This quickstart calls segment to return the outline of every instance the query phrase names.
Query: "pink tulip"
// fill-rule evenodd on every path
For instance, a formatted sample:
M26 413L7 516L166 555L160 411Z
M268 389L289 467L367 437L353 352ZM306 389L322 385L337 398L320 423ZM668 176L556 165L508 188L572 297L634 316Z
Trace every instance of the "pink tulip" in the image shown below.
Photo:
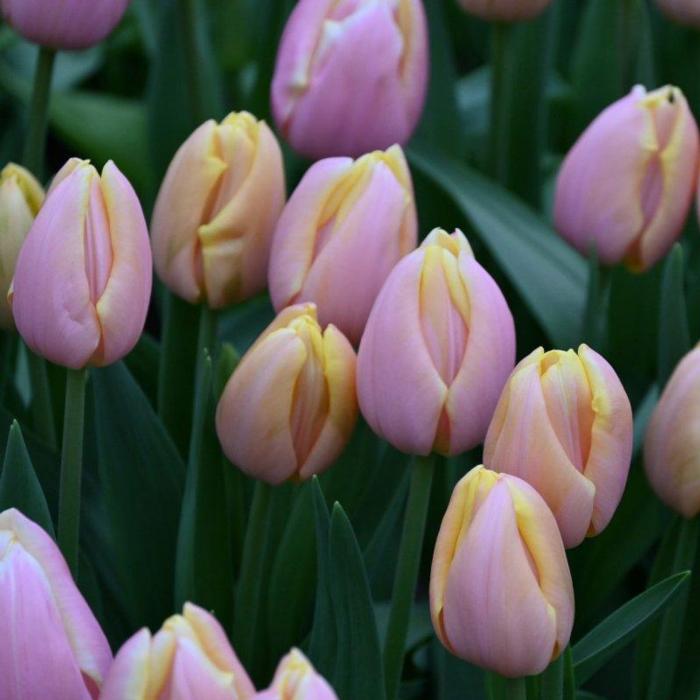
M361 411L373 430L403 452L422 455L435 451L444 455L459 454L479 444L483 439L502 388L513 366L515 357L515 334L513 320L505 299L494 281L475 259L466 238L459 230L451 235L437 228L426 238L421 247L399 262L390 275L380 293L370 315L358 354L358 394Z
M0 6L5 21L27 40L39 44L62 50L83 49L99 43L111 32L122 19L130 0L0 0Z
M405 144L415 129L423 109L428 77L428 44L425 14L420 0L300 0L292 12L281 40L272 87L272 107L278 127L295 149L306 156L316 159L332 156L358 156L376 149L385 149L395 143Z
M199 127L178 150L169 168L156 201L151 225L156 273L170 290L190 303L206 302L211 308L220 308L246 299L264 290L266 284L271 238L285 199L285 180L281 152L277 140L267 125L247 112L229 114L219 125L211 119Z
M4 700L95 700L112 658L108 643L99 625L79 591L59 550L48 534L17 510L11 509L0 513L0 652L0 697Z
M606 264L624 263L635 271L646 270L664 256L681 233L691 205L698 172L698 130L683 93L671 85L648 93L643 86L636 86L628 96L612 104L597 117L579 139L567 156L560 170L555 197L554 220L557 231L572 245L586 256L594 246L599 259Z
M585 537L599 534L609 523L623 494L631 459L633 428L631 406L621 382L605 359L585 345L580 345L578 352L537 349L518 364L505 387L488 432L484 446L484 462L490 469L515 475L525 480L538 490L556 517L566 547L577 546Z
M175 615L166 620L161 629L153 636L147 629L143 629L130 638L120 649L107 676L100 700L252 700L256 691L230 644L223 629L213 616L203 609L190 603L186 603L182 615Z
M511 22L530 19L541 13L553 0L457 0L462 8L467 12L488 21Z
M10 330L14 328L14 321L11 307L7 298L14 274L17 260L20 250L44 199L44 191L32 174L23 167L10 163L0 173L0 328Z
M452 654L507 677L517 677L541 673L567 646L573 625L574 601L572 582L563 545L553 516L539 494L525 482L513 476L497 474L480 466L468 473L456 486L441 525L435 548L430 579L430 603L433 625L440 640Z
M137 196L128 181L111 161L104 168L101 175L86 161L71 159L58 174L20 252L10 298L18 331L32 350L55 363L76 369L89 365L106 365L117 361L130 352L138 340L143 329L150 299L152 276L152 264L147 228Z
M700 27L700 4L695 0L656 0L656 3L663 13L671 19L676 21L682 24L697 28Z
M300 650L295 648L280 661L270 688L256 695L256 700L338 700L337 696L331 687L323 677L317 673L313 666Z
M269 273L270 295L277 311L291 304L308 301L317 304L320 324L334 323L354 344L359 342L372 306L383 284L396 262L416 246L417 224L411 176L401 148L395 145L386 152L377 151L354 162L348 158L326 159L313 165L294 192L279 221L274 238Z
M644 463L648 478L655 492L664 503L688 519L700 514L700 411L700 348L696 347L682 359L665 388L652 416L646 432L644 448Z
M249 475L274 485L290 479L304 480L327 469L339 455L350 438L357 418L357 404L355 390L355 353L346 338L332 325L322 329L317 320L316 307L312 304L300 304L283 310L244 356L224 389L216 414L216 429L224 452L230 461Z

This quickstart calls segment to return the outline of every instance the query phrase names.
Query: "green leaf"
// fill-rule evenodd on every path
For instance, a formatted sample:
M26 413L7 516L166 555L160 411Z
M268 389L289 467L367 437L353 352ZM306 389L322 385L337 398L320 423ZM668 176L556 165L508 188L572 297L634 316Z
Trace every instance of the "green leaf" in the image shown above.
M133 629L146 624L156 630L172 611L174 568L177 532L180 514L185 467L175 447L145 396L123 364L119 363L93 372L99 472L118 576L128 602L128 611Z
M578 337L585 300L587 278L585 261L561 239L528 207L506 191L465 165L422 144L416 144L409 149L408 153L411 164L441 188L453 199L477 234L519 293L555 345L565 347Z
M577 684L582 685L615 654L638 635L683 589L688 583L690 572L686 571L672 576L655 585L622 606L608 617L590 632L573 647L573 658Z
M0 512L10 508L15 508L40 526L49 534L55 538L53 526L47 502L33 466L18 423L14 420L9 432L2 471L0 475Z
M134 349L125 357L125 364L151 402L152 406L157 406L158 380L158 369L160 358L160 345L149 333L143 333Z
M691 348L684 288L684 260L683 249L677 242L666 260L662 279L659 321L658 348L658 371L657 378L659 387L663 388L680 360Z

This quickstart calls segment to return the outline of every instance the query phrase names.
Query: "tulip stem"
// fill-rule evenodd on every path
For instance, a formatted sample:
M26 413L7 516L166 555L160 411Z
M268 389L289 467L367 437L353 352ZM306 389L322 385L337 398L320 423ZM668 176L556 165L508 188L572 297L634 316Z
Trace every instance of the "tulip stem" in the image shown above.
M206 350L212 357L216 340L218 315L205 303L201 305L197 346L195 377L195 403L201 381L202 369L202 359Z
M506 700L527 700L527 689L526 680L523 678L510 678L505 680L505 696Z
M203 100L203 93L200 78L200 67L199 50L197 36L197 0L179 0L181 35L184 52L186 77L189 96L191 117L196 126L206 119L206 111Z
M587 296L583 319L582 340L599 352L605 352L608 332L607 325L612 276L611 269L600 264L594 248L589 257L589 274Z
M68 368L67 373L61 469L59 500L58 527L58 543L73 575L77 579L82 470L85 396L87 369L73 370Z
M508 160L509 126L508 113L510 109L507 86L508 80L508 45L512 28L509 23L497 22L491 26L492 38L491 71L492 69L490 116L490 166L492 176L504 185L508 179Z
M29 348L25 345L29 374L30 383L32 394L31 403L34 428L38 436L42 438L48 447L53 450L57 447L56 429L46 362L43 358L38 356Z
M29 111L29 120L23 160L25 165L37 178L41 179L41 172L44 160L50 96L55 53L52 48L40 47L35 72L33 89Z
M406 640L419 569L435 462L435 457L431 455L427 457L416 457L413 467L396 572L394 582L392 602L384 648L384 663L387 700L395 700L398 696L404 660Z

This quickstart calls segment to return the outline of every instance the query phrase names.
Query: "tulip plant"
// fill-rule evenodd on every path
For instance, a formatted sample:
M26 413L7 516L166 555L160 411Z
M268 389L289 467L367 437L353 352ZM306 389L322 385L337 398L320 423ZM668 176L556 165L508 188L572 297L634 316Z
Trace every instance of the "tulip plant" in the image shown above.
M698 700L700 696L700 190L700 4L694 0L0 0L0 364L0 700L613 700Z

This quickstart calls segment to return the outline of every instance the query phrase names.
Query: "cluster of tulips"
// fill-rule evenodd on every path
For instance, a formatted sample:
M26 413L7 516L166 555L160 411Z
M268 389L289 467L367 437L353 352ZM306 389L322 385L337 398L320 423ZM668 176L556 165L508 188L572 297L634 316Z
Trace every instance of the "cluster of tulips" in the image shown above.
M87 161L72 158L55 176L47 193L28 170L10 163L0 175L0 324L16 329L31 351L51 362L75 370L117 362L131 351L142 334L151 299L152 267L169 291L190 303L221 310L267 290L278 315L248 350L227 382L216 411L216 430L224 453L239 470L271 485L307 480L331 467L349 441L360 413L378 435L425 467L431 455L456 456L483 444L483 465L469 471L455 487L436 540L430 582L430 609L435 632L450 653L509 678L541 673L568 645L574 619L574 593L565 551L606 528L623 496L632 453L633 414L623 385L606 359L584 343L577 350L535 349L516 365L515 328L507 300L490 273L477 261L464 233L436 228L420 242L411 174L401 146L409 139L421 115L427 84L427 27L420 0L299 0L282 38L271 93L277 127L297 152L315 160L287 201L282 152L273 130L247 111L203 123L182 145L166 172L148 229L138 196L112 161L100 173ZM128 640L115 657L52 537L14 508L0 515L0 698L166 698L331 700L337 695L297 648L281 660L269 690L257 693L215 616L190 602L154 635L144 629ZM681 233L698 186L698 129L681 90L670 86L649 92L639 86L604 111L582 135L562 164L555 195L554 220L556 231L586 256L593 250L602 262L644 271L664 257ZM662 395L646 433L645 464L650 483L663 501L688 519L700 513L700 348L682 360ZM41 3L36 0L0 0L5 19L29 40L62 49L84 47L100 41L118 22L129 1ZM461 2L465 9L491 20L521 20L543 10L548 2ZM658 4L685 21L698 20L694 3L666 0ZM383 118L366 120L369 103ZM43 643L29 647L40 629Z

